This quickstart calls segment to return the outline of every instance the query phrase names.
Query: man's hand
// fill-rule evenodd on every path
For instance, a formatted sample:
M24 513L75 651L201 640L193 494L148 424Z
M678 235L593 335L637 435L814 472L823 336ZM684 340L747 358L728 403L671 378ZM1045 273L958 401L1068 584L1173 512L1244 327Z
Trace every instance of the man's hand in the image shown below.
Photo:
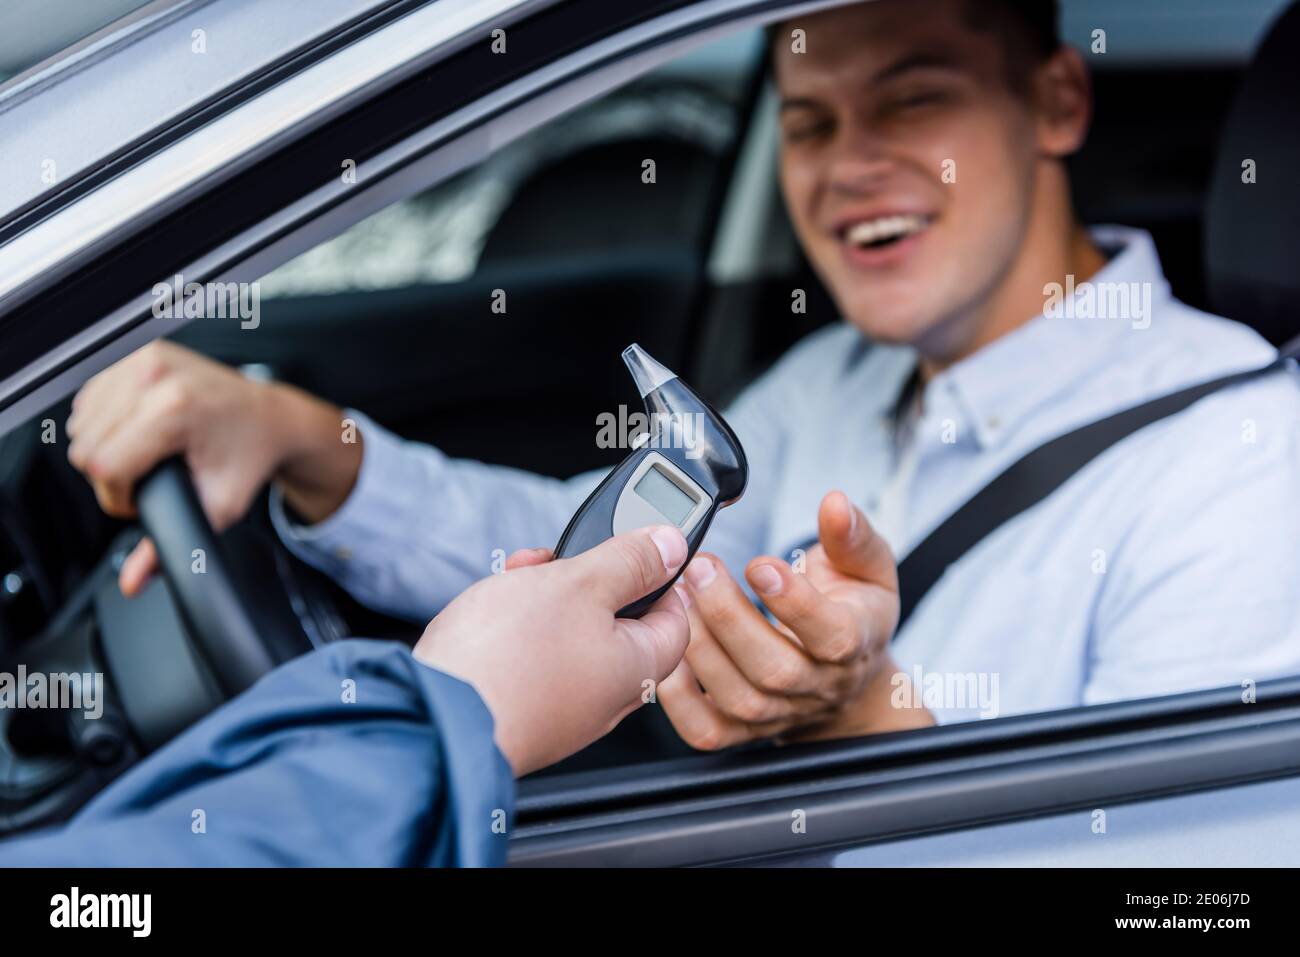
M658 526L623 534L573 558L553 562L547 548L512 554L505 573L482 580L461 594L429 624L413 652L422 662L472 683L494 716L496 742L518 776L558 761L603 736L650 697L658 684L678 665L689 641L688 621L680 599L672 589L638 620L615 618L615 611L667 583L685 560L688 548L681 532L670 526Z
M289 386L251 381L230 368L161 339L144 347L91 379L75 396L67 428L70 438L69 461L87 476L105 513L126 519L135 515L134 486L160 461L175 454L184 455L206 516L217 531L234 523L244 515L257 492L273 477L279 480L287 501L308 521L318 521L339 506L353 486L360 462L361 443L342 443L339 411ZM127 596L138 594L158 565L152 541L142 540L123 565L118 581Z
M809 551L803 575L778 558L763 556L752 560L745 571L748 582L778 622L774 625L757 609L715 556L699 553L684 574L692 638L685 660L660 688L659 699L679 734L693 747L711 750L770 736L832 737L932 724L927 712L891 709L889 699L896 671L886 651L899 617L897 571L890 548L842 493L832 492L824 498L819 511L820 544Z

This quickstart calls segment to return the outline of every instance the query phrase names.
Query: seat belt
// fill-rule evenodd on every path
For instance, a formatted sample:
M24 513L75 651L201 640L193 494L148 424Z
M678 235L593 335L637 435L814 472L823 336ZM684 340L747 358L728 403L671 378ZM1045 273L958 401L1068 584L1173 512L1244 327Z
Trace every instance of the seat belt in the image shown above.
M946 569L1007 522L1042 501L1104 451L1143 428L1179 412L1212 393L1284 368L1290 360L1300 359L1300 336L1282 348L1277 359L1265 366L1224 376L1185 388L1113 414L1059 436L1023 455L962 505L905 556L898 566L901 609L896 635ZM818 541L814 538L800 547L807 549Z

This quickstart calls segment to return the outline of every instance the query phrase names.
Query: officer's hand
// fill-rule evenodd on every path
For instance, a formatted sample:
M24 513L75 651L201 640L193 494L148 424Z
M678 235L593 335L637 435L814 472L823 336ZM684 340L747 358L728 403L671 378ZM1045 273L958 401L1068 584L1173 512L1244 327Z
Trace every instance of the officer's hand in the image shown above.
M667 525L623 534L573 558L551 562L549 550L533 550L512 556L506 573L480 581L458 597L429 624L413 652L421 661L473 684L494 716L496 742L518 776L563 759L604 735L628 714L653 696L657 684L675 669L689 641L688 622L679 597L671 590L639 620L617 619L614 612L666 583L686 559L687 545L680 531Z

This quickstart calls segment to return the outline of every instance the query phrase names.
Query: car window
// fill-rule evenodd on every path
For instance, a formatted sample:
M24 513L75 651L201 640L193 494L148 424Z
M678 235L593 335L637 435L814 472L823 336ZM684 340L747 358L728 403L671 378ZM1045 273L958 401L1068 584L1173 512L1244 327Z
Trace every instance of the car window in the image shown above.
M800 296L817 285L805 262L753 281L718 283L702 272L725 198L738 182L740 141L764 119L751 111L762 76L765 37L752 31L733 35L556 118L453 178L380 212L262 278L265 318L254 336L214 323L195 323L178 338L227 361L250 361L447 456L564 478L612 465L619 456L594 438L603 415L623 424L639 405L614 355L634 341L676 370L726 361L771 330L801 328ZM1183 606L1160 589L1158 567L1183 567L1162 526L1213 486L1186 482L1165 508L1110 505L1090 522L1088 482L1104 483L1119 468L1113 455L1036 507L1029 528L1054 528L1052 554L1036 558L1036 536L1012 521L971 544L971 555L997 552L999 588L986 587L983 559L956 562L907 619L895 655L911 709L954 721L1080 705L1225 683L1221 671L1181 661L1168 636L1145 643L1162 667L1138 681L1129 634ZM1213 361L1183 366L1160 358L1158 341L1135 339L1131 374L1097 358L1091 388L1050 393L1067 374L1085 375L1087 354L1057 377L1027 377L1015 394L986 409L973 404L1012 370L986 372L987 381L950 407L933 396L889 397L890 435L879 437L877 382L905 374L872 357L856 403L814 389L856 354L841 339L825 336L781 356L775 373L736 412L745 439L761 443L765 428L781 434L790 451L753 455L777 501L755 535L733 534L729 515L710 530L710 544L735 576L759 553L803 562L818 539L817 500L833 487L846 488L897 553L905 555L1018 456L1072 428L1214 375ZM1253 4L1243 49L1214 45L1203 27L1190 32L1171 59L1152 47L1156 24L1116 14L1102 45L1094 45L1086 9L1066 3L1062 29L1099 79L1099 113L1071 180L1087 226L1116 221L1128 229L1095 232L1098 259L1132 271L1151 295L1159 269L1168 274L1174 294L1199 306L1200 251L1179 240L1201 226L1200 206L1228 97L1204 98L1202 120L1143 150L1122 148L1169 85L1195 83L1196 63L1239 61L1275 8ZM893 102L882 87L872 132L892 138L913 169L942 170L949 160L908 122L886 123ZM804 141L787 114L751 149L817 164L818 124ZM804 222L799 237L841 305L850 302L861 275L843 272ZM899 192L908 203L974 203L975 191L954 165L954 176ZM636 716L615 746L616 763L654 753L663 736ZM552 543L557 527L500 521L501 549ZM1281 604L1242 641L1242 661L1268 644L1262 631L1287 627ZM481 569L493 550L467 526L466 566ZM1057 663L1039 652L1047 622L1068 659ZM882 214L877 230L929 229L928 214L917 227ZM861 330L878 328L872 310L859 305L849 320ZM1138 296L1129 325L1139 336L1151 318ZM782 415L816 402L819 416L791 425ZM1133 70L1128 43L1162 70ZM862 265L870 277L875 237L865 236ZM915 113L962 128L944 108ZM961 147L970 158L993 142L984 136ZM845 201L834 208L840 218L872 205ZM999 437L1013 415L1023 432L1010 441ZM835 186L853 195L850 161ZM1188 308L1170 301L1160 307L1181 322ZM832 66L853 84L851 56ZM1196 410L1170 426L1194 431ZM1250 348L1246 333L1226 331L1244 352ZM1155 475L1160 456L1133 463ZM948 226L977 213L933 219ZM869 440L872 455L846 451ZM1268 379L1261 395L1284 388Z
M710 202L736 141L761 44L759 33L746 30L672 62L629 85L561 117L504 148L480 165L379 213L263 277L262 294L269 298L397 288L424 283L452 283L466 280L484 265L542 257L609 254L613 251L698 249L710 219ZM654 191L642 189L643 159L654 159L656 176L672 177L675 202L665 205Z

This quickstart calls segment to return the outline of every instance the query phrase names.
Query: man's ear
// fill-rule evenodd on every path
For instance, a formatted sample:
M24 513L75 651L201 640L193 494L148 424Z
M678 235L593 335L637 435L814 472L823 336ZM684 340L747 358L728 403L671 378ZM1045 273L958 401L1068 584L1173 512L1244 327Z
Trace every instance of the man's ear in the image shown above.
M1036 107L1039 148L1045 156L1062 158L1076 152L1086 139L1092 116L1093 98L1090 73L1080 53L1072 46L1062 45L1053 55L1036 69L1033 82L1033 95Z

